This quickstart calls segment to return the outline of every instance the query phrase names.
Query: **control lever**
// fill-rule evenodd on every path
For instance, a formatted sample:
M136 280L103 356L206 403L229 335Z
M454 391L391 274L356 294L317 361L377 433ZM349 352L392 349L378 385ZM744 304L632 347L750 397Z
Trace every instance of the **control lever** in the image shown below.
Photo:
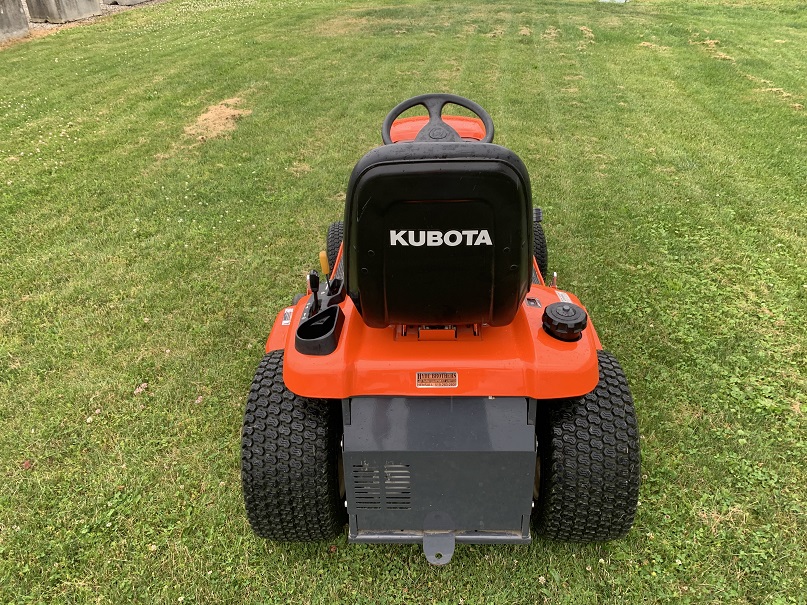
M327 288L326 290L330 295L331 291L331 282L330 280L331 268L328 261L327 254L324 250L319 253L320 266L325 277Z
M320 282L319 275L316 270L311 270L308 276L309 287L312 293L312 303L309 316L312 316L318 313L320 309L320 303L318 294Z

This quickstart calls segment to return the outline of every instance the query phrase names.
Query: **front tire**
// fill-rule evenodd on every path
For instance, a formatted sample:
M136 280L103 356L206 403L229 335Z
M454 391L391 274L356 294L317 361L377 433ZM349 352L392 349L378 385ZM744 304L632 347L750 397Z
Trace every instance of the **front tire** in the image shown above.
M545 234L542 226L540 214L533 219L533 253L544 281L548 280L548 249ZM536 284L540 283L538 277L533 269L532 274L532 283Z
M339 493L338 460L339 436L342 430L337 407L326 400L299 397L287 389L283 382L283 351L272 351L265 356L259 365L248 397L244 419L241 450L243 495L250 525L258 536L279 541L317 541L333 538L344 526L344 507Z
M335 265L341 245L342 245L344 233L344 221L337 221L330 224L327 231L326 250L327 256L331 271L335 271Z
M637 507L641 474L639 437L634 405L624 374L616 359L604 350L598 353L600 381L594 391L580 398L550 403L543 411L544 416L538 427L540 459L540 486L534 524L539 534L555 540L579 542L607 541L624 536L631 529Z

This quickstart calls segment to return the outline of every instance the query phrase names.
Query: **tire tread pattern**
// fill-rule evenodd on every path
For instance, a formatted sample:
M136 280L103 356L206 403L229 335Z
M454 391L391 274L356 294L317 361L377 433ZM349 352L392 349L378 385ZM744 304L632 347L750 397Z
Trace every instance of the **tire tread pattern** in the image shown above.
M634 406L625 376L615 357L604 351L598 351L599 382L595 390L581 398L551 402L544 411L545 415L539 429L539 445L541 456L541 477L539 501L536 507L536 528L539 533L551 539L576 542L591 542L612 540L626 535L633 523L638 501L641 474L639 436Z
M333 271L343 239L344 233L344 221L335 221L330 224L327 231L326 250L328 260L331 270Z
M250 525L258 536L279 541L318 541L333 538L344 524L344 509L339 495L338 472L338 407L326 400L299 397L287 389L283 382L283 351L273 351L265 355L258 367L247 401L242 432L241 457L242 486L246 510Z
M535 258L544 280L548 280L548 250L544 231L541 222L537 221L533 221L533 250ZM531 272L532 276L532 283L536 284L540 283L538 277L533 269Z

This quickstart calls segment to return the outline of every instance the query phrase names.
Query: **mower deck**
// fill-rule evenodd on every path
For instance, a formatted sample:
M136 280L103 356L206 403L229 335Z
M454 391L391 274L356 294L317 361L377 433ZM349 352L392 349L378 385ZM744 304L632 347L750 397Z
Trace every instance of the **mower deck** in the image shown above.
M475 543L528 543L536 458L535 417L536 405L523 398L453 397L361 397L343 401L343 458L350 542L415 542L423 544L426 556L433 563L448 562L455 541Z

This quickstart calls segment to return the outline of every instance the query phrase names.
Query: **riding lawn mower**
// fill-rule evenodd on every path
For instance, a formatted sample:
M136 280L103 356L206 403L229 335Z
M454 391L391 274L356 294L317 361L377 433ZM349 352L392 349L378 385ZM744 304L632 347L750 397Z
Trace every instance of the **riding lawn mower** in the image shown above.
M256 535L279 541L315 541L333 539L347 524L350 543L420 543L430 564L448 564L457 543L528 544L532 529L545 538L577 542L606 541L625 535L633 524L640 483L639 437L634 406L624 373L614 356L604 350L586 310L576 296L559 288L547 274L547 248L540 208L533 208L529 174L517 154L493 143L494 129L491 117L479 104L455 95L429 93L402 102L388 114L382 125L383 145L366 153L355 166L348 184L344 219L330 224L319 270L308 273L305 292L278 313L249 393L242 432L242 484L248 520ZM477 117L442 115L448 104L466 108ZM400 119L402 112L423 105L429 114Z

